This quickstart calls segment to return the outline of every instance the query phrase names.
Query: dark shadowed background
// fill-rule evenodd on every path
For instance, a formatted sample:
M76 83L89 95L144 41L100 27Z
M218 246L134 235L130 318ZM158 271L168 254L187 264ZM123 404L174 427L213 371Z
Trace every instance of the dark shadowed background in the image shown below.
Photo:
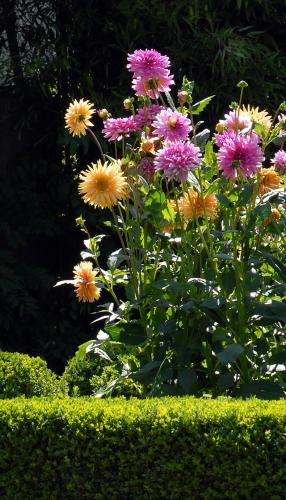
M95 307L78 305L71 287L52 288L58 279L70 279L73 266L78 263L82 244L82 234L73 220L81 214L87 215L93 232L102 231L101 224L106 214L96 214L83 205L77 193L75 177L87 163L98 158L96 147L87 140L79 141L69 137L64 128L64 112L71 99L84 97L93 101L96 108L106 107L116 116L123 114L122 99L131 94L130 75L126 70L126 54L140 48L155 48L170 57L177 88L183 75L196 81L195 94L199 99L211 94L217 94L205 117L208 126L213 126L216 120L225 113L231 100L237 97L236 83L243 78L250 84L245 95L248 103L272 110L285 99L286 67L286 0L167 0L32 0L0 0L0 172L1 188L0 235L0 349L43 356L56 371L61 372L68 357L72 355L78 345L94 336L90 313ZM101 120L95 118L95 131L100 134Z

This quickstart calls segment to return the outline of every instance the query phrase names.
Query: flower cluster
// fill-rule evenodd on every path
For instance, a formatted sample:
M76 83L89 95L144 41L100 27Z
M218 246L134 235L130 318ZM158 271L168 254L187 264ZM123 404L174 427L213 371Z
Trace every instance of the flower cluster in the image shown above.
M140 50L128 55L127 69L133 74L132 86L136 96L126 98L123 102L125 116L113 117L107 109L96 110L103 123L103 137L114 144L114 158L104 153L97 138L90 130L92 117L95 111L90 102L82 99L74 101L69 107L65 116L66 127L73 136L82 136L89 132L98 145L102 158L89 166L79 174L79 192L84 202L95 208L109 209L116 220L115 224L124 251L131 253L125 257L129 265L128 276L135 281L131 267L134 257L144 252L129 248L144 221L154 225L156 230L170 234L197 227L204 249L212 238L209 226L223 220L223 208L218 201L229 191L233 200L239 200L239 189L252 194L252 208L260 203L270 193L281 188L286 170L286 153L283 147L286 125L285 114L279 114L275 124L267 111L248 105L234 105L216 125L214 137L209 139L209 129L197 132L202 123L196 116L205 106L211 98L199 102L192 108L192 84L185 79L177 95L178 103L177 108L168 92L175 81L170 72L170 59L153 49ZM74 268L76 294L79 300L91 302L100 298L100 290L94 282L98 271L93 269L90 262L83 262ZM271 206L271 211L268 207L261 221L263 232L278 223L282 217L280 208ZM268 164L264 164L266 146L277 137L280 147ZM127 229L132 227L133 220L139 213L141 218L133 234L129 235ZM151 241L151 236L147 236L145 227L143 236L138 234L141 244ZM107 287L106 275L102 273L102 279ZM125 222L123 214L129 211ZM113 284L108 290L113 294ZM222 226L229 224L229 217ZM117 208L120 216L117 221ZM243 217L247 218L246 208ZM233 202L225 202L232 206Z
M170 73L169 69L170 65L170 61L168 57L162 55L154 49L146 50L136 50L133 54L129 54L127 59L128 59L127 69L133 73L132 87L135 91L136 95L145 97L147 95L152 99L157 99L160 92L170 91L170 87L174 82L173 77Z

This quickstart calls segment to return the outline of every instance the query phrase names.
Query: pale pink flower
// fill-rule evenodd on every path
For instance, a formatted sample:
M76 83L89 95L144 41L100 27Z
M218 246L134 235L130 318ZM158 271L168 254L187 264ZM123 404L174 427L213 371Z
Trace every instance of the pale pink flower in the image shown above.
M237 131L245 129L250 129L252 125L252 122L248 114L242 111L234 110L236 111L231 111L227 114L224 115L225 120L220 120L216 127L217 131L220 132L224 129Z
M279 132L279 137L286 136L286 114L281 113L277 118L278 122L278 123L281 127L280 131Z
M152 124L154 129L153 134L155 136L171 142L178 141L182 141L186 140L191 130L191 122L189 118L181 113L177 111L173 111L170 109L163 109L155 118Z
M123 137L127 137L133 132L137 131L137 126L133 116L129 117L119 118L109 118L104 121L104 125L103 132L104 137L110 141L120 141Z
M143 50L142 49L138 50L135 50L133 54L128 54L127 59L129 63L127 66L128 70L134 73L134 78L141 78L144 80L162 79L161 78L166 75L166 71L170 65L170 61L168 56L161 55L160 53L153 49L147 49Z
M175 142L173 143L169 143L159 150L154 161L155 165L155 170L158 171L162 170L166 178L181 182L186 180L189 172L199 166L201 159L201 154L200 149L189 142Z
M280 172L281 173L285 173L286 171L286 152L283 150L279 150L274 156L274 157L271 161L273 164L276 170Z
M259 145L260 138L255 133L239 135L232 131L226 131L221 135L215 134L216 143L219 147L218 156L218 162L223 174L226 178L236 178L238 175L238 169L239 167L242 177L250 177L256 173L259 169L263 160L264 160L263 153Z
M170 85L174 84L173 76L167 71L159 78L149 80L145 80L140 77L132 79L132 86L137 96L144 96L148 95L151 99L157 99L159 96L159 92L165 92L170 90Z
M134 120L138 129L142 129L146 126L150 126L155 116L163 109L164 109L163 106L157 104L153 104L143 108L139 108L137 111L136 115L134 116Z

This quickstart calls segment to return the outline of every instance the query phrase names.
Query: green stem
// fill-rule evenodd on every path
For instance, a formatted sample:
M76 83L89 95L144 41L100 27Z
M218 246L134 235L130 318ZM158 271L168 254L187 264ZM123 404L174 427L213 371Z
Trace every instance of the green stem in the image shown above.
M88 126L87 129L90 134L92 138L96 144L99 150L102 157L103 161L105 161L105 156L99 141L96 136L93 132Z

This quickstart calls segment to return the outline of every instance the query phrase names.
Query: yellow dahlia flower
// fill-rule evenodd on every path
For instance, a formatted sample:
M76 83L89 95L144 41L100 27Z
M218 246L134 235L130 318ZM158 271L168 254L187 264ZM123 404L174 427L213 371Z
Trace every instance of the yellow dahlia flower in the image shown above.
M99 299L100 295L100 289L96 286L94 282L97 272L94 270L91 262L85 261L75 266L73 271L74 275L74 282L75 290L77 297L79 301L88 302L93 302Z
M90 120L95 111L92 107L91 103L82 99L78 100L80 101L75 100L69 107L65 115L65 120L66 124L65 128L74 136L86 135L86 131L87 127L94 126Z
M183 197L181 197L178 203L180 212L184 220L194 220L200 217L205 216L212 219L216 217L217 213L218 202L214 194L203 196L191 189L189 191L184 193Z
M243 105L242 109L244 113L246 113L252 121L261 125L265 128L267 132L270 128L272 123L272 119L270 115L268 114L266 110L259 110L259 107L252 107L248 104L247 107Z
M272 190L279 189L281 181L281 177L279 175L275 170L274 167L270 167L272 168L261 168L261 169L258 173L258 192L261 196L268 192Z
M83 171L80 175L79 191L85 202L95 206L93 207L108 208L117 205L118 201L127 197L129 193L129 189L127 180L121 168L120 162L109 163L105 161L104 165L100 160L95 164L91 164L86 171Z

